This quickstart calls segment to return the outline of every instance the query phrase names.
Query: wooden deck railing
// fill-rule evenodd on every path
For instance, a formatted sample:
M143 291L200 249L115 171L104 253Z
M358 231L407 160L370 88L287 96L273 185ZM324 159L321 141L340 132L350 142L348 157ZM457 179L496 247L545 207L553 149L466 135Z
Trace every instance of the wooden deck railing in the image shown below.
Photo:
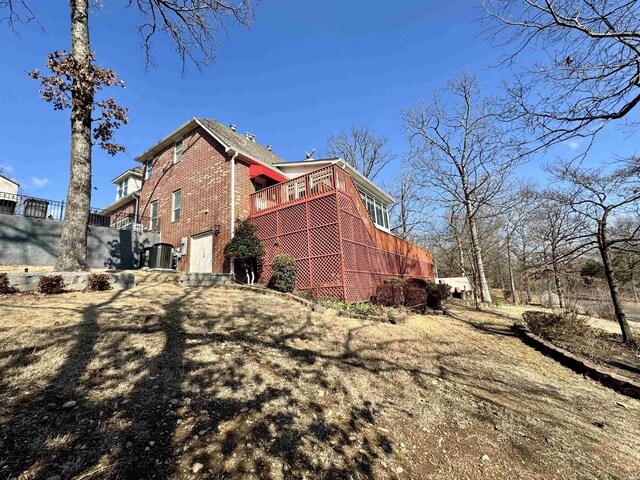
M337 180L336 171L337 167L334 164L314 171L296 178L266 188L254 193L250 197L250 214L252 215L265 212L297 201L307 199L329 192L333 191L339 188L341 182Z

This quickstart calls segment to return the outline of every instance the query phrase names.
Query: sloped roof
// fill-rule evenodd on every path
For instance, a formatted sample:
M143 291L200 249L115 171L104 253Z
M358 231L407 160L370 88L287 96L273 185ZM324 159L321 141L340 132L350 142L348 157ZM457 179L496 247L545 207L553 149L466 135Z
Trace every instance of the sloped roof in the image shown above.
M111 181L114 182L124 176L130 172L141 176L143 174L144 170L144 166L137 166L128 169L117 176Z
M18 186L19 188L20 184L11 178L7 176L0 174L0 178L1 177L6 180Z
M196 119L234 150L238 150L257 160L270 164L284 163L284 159L260 144L246 137L246 135L235 132L228 127L215 120L202 118Z

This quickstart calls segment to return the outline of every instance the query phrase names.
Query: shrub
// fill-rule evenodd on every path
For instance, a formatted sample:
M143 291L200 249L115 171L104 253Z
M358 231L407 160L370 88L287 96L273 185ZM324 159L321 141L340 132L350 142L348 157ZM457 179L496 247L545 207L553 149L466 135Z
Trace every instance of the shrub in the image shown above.
M427 281L419 278L412 278L405 281L405 286L408 288L421 288L426 289L427 287Z
M322 300L321 304L325 307L367 316L375 316L380 315L381 312L374 306L367 302L362 301L353 303L348 303L338 299L332 298Z
M548 340L559 339L566 337L581 337L586 335L590 332L590 328L584 319L580 318L575 311L568 311L560 314L538 311L527 311L523 313L523 319L533 333Z
M258 227L249 219L239 220L238 219L234 238L224 247L224 254L226 258L238 260L243 263L246 274L246 280L247 284L253 284L256 278L259 260L266 252L264 244L258 234Z
M438 309L438 310L442 309L442 303L451 296L451 287L446 284L437 284L433 282L426 282L427 288L427 305L429 308Z
M405 281L403 279L399 278L389 278L383 281L383 283L386 285L396 285L403 286L405 285Z
M274 257L271 266L272 275L269 284L270 287L281 292L292 292L295 286L297 274L297 265L295 259L291 256L287 254L279 254Z
M395 307L397 308L402 306L404 301L404 291L401 284L393 283L377 286L376 295L377 304L389 307Z
M45 294L58 294L63 293L65 288L65 284L63 278L59 274L54 276L44 276L40 277L38 287L39 285L39 292Z
M405 307L415 310L424 311L427 305L427 292L426 288L417 286L408 286L405 290Z
M103 291L111 289L111 284L109 275L103 273L101 274L93 274L89 275L87 282L87 288L92 291Z
M0 294L7 294L14 293L16 290L10 286L8 275L5 273L0 273Z

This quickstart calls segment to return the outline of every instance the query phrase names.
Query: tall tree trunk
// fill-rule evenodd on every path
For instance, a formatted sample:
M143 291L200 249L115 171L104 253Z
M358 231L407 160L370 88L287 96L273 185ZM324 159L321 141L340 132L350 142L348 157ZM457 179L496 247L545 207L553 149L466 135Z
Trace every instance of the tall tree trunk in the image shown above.
M559 305L561 309L565 309L566 305L562 287L562 283L557 263L557 257L556 248L553 244L551 250L551 258L552 266L554 277L554 281L559 301Z
M60 252L56 266L56 270L67 271L87 270L87 236L91 194L91 117L93 101L93 94L88 94L78 78L74 78L72 88L70 178L65 215L61 239ZM88 0L70 0L71 14L71 27L72 55L84 71L84 75L88 76L90 61L90 45L88 19L89 9Z
M618 291L618 287L612 267L607 236L607 220L608 212L605 212L601 221L598 222L598 229L597 238L599 250L603 263L605 276L609 289L616 317L620 327L624 343L635 343L634 335L629 325L622 307Z
M634 292L635 301L640 303L640 300L634 274L632 269L631 268L630 274L630 278L633 292Z
M507 233L507 258L509 279L510 287L512 294L512 304L518 304L518 300L516 294L516 288L513 270L511 258L511 246L510 233Z
M471 216L471 208L469 204L467 208L470 231L470 237L477 270L477 277L482 301L488 303L492 302L490 291L486 277L484 267L482 256L482 250L479 242L476 222Z

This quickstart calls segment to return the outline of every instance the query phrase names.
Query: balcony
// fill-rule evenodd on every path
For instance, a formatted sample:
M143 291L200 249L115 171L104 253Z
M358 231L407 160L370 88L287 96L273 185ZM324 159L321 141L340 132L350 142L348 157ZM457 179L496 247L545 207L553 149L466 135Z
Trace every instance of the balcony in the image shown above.
M20 216L55 221L63 221L66 211L66 207L65 202L39 198L17 194L0 192L0 214ZM101 209L91 208L89 218L89 225L105 227L121 230L148 231L149 218L135 218L134 214L124 212L112 213L108 213Z
M334 164L314 171L310 173L261 190L252 194L250 200L250 214L254 215L263 213L287 205L317 197L339 190L347 192L349 184L349 175Z

